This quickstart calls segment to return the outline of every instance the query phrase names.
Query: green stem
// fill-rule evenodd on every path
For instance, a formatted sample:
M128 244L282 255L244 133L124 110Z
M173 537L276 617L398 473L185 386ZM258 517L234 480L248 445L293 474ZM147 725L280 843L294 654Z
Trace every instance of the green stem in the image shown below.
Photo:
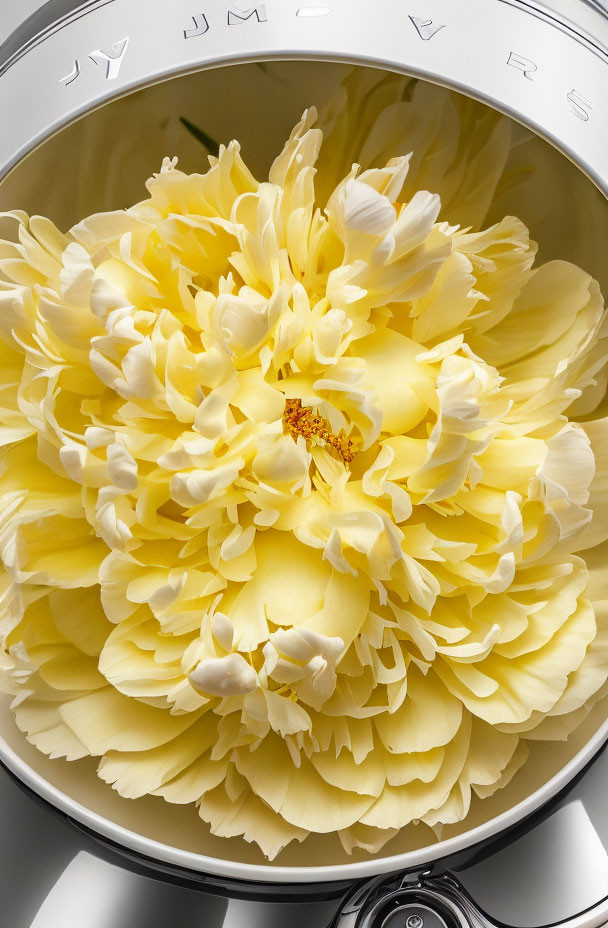
M220 147L218 142L215 140L200 128L185 117L180 116L180 121L191 135L198 141L205 146L209 153L215 156L218 156Z

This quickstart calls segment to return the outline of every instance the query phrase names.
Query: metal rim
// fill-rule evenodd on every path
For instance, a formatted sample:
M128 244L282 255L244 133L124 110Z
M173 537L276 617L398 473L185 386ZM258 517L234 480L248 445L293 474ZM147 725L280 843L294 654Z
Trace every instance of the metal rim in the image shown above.
M79 103L75 99L60 117L49 115L49 122L27 139L27 144L18 143L11 151L10 158L0 157L0 180L37 148L68 126L101 106L154 84L203 70L264 60L306 60L362 64L412 76L458 91L508 116L531 130L566 156L608 197L608 166L600 169L596 163L598 150L605 151L605 144L596 145L592 157L586 157L577 145L584 138L577 133L569 139L548 124L553 118L558 104L563 110L565 95L548 97L534 115L523 105L521 96L502 99L442 68L438 70L432 57L421 66L408 56L406 64L401 57L375 53L369 30L365 29L365 48L351 51L342 41L307 45L305 49L287 32L279 38L284 43L278 52L275 39L269 44L247 36L245 46L231 47L229 51L205 52L194 61L172 61L168 67L159 60L147 74L116 81L113 89L98 87ZM608 19L605 4L608 0L570 0L574 13L585 11L591 15L601 35L594 35L573 20L554 10L541 0L493 0L497 12L501 7L517 14L522 21L517 31L517 37L524 34L524 20L541 25L546 38L563 34L573 51L584 50L588 59L608 64L608 42L601 41ZM0 77L23 57L28 59L27 83L32 78L39 81L38 67L48 68L49 62L29 61L31 53L66 33L91 13L112 16L120 4L119 0L65 0L69 11L53 25L41 29L37 13L28 19L0 49ZM338 5L352 9L353 22L358 17L368 26L369 10L364 0L334 0L333 14L339 15ZM460 21L451 22L452 42L463 44L469 31L481 37L481 24L474 22L471 30L466 29L469 17L460 14ZM481 0L471 0L470 20L480 19L480 4L488 11L491 4ZM20 87L21 76L5 101L12 113L11 101ZM53 101L57 95L57 86L52 80L47 87ZM143 17L138 40L149 37ZM397 7L395 0L378 0L384 6ZM44 10L60 0L47 0ZM594 104L594 120L601 113ZM405 8L399 10L407 20ZM350 20L344 24L348 34ZM128 0L122 0L123 6L128 7ZM276 6L280 0L269 0ZM260 8L270 6L268 0ZM577 80L574 71L570 79ZM565 47L560 54L567 54Z

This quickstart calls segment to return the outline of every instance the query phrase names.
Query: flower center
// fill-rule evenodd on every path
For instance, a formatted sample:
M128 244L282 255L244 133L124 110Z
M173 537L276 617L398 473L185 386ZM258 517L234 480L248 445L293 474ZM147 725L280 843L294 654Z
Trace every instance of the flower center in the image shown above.
M301 400L296 398L286 399L283 421L284 428L296 442L299 434L308 442L329 446L333 449L345 464L353 461L355 454L355 449L353 440L349 438L343 430L337 435L333 435L328 422L312 408L302 406Z

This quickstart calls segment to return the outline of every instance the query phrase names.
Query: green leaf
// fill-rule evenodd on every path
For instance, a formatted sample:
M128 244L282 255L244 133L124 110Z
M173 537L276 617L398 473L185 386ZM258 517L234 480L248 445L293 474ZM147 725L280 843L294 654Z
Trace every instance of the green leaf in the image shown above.
M215 156L219 155L219 143L199 127L186 118L187 117L180 116L180 121L191 135L207 149L209 153Z
M284 80L276 74L272 72L269 66L269 62L260 61L253 64L269 78L279 84L284 84Z

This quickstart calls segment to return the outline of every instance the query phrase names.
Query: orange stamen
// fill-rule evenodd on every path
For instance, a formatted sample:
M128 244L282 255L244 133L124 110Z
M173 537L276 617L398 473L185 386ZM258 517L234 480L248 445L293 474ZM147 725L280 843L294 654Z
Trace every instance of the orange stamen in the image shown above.
M292 398L286 400L283 422L285 429L296 442L299 434L307 441L315 441L330 446L338 455L344 463L351 463L356 453L354 443L342 429L336 437L331 431L327 421L310 407L303 407L300 399Z

